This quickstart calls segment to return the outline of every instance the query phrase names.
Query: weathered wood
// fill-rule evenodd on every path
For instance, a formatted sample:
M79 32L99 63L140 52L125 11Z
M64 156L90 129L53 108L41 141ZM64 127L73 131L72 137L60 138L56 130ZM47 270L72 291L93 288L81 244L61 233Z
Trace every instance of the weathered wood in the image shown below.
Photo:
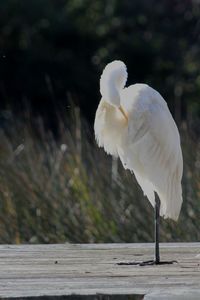
M171 265L151 266L139 267L141 266L129 266L117 265L118 262L123 262L143 260L147 260L153 258L154 244L89 244L25 245L0 245L0 298L7 298L70 295L74 294L81 295L108 294L137 294L146 295L144 299L200 299L200 243L177 243L175 244L161 244L161 260L177 260L177 262Z

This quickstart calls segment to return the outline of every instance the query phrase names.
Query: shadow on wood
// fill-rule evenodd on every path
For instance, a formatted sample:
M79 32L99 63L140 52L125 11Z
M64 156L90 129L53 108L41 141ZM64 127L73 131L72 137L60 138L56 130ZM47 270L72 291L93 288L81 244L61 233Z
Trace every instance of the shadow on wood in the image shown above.
M117 265L121 261L129 261L148 260L152 258L154 253L154 244L61 244L53 245L0 245L0 298L15 298L22 299L26 297L32 297L32 299L88 299L105 300L114 299L118 300L133 299L141 299L145 295L144 299L200 299L200 243L183 243L161 244L160 253L162 260L174 260L178 262L170 265L158 265L141 267L139 266Z

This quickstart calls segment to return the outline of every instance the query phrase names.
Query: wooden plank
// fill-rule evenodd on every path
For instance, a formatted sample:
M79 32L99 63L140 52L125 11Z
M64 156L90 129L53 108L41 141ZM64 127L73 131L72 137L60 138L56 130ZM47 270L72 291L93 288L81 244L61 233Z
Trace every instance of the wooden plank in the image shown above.
M177 243L175 244L161 244L161 258L164 260L177 260L177 262L171 265L149 266L143 267L118 265L117 262L123 262L143 260L147 260L153 258L154 244L78 244L34 245L0 245L0 298L14 298L48 296L79 295L86 295L105 294L114 295L133 294L146 295L144 299L200 299L200 243ZM183 298L183 294L189 296L189 298Z

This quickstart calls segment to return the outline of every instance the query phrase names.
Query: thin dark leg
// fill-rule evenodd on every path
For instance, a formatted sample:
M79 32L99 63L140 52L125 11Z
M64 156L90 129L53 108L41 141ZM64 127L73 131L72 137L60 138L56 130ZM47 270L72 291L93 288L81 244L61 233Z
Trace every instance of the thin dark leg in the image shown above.
M160 264L159 244L159 228L160 210L160 200L157 194L155 192L155 199L154 216L154 222L155 226L154 230L155 236L155 258L156 259L152 260L137 262L131 262L125 263L121 262L117 264L119 265L137 265L144 266L151 265Z
M160 261L159 244L159 230L160 212L160 200L157 194L155 192L155 207L154 211L155 221L155 259L153 260L143 261L137 262L139 261L129 262L120 262L116 264L118 265L133 265L146 266L164 264L170 264L177 263L177 261Z
M160 262L159 245L159 229L160 213L160 200L157 194L155 194L155 264L159 264Z

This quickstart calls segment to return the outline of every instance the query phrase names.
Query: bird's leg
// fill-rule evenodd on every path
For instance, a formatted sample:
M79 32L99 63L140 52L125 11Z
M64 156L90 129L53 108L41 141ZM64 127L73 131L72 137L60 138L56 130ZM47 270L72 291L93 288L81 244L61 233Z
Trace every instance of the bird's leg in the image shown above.
M141 266L156 265L160 264L159 244L159 228L160 210L160 200L157 194L155 192L155 205L154 212L155 232L155 259L153 260L144 261L140 262L133 262L121 263L117 263L120 265L137 265Z
M172 264L176 262L177 261L160 261L159 244L159 230L160 212L160 200L157 194L155 192L155 209L154 207L155 221L155 259L153 260L144 261L136 262L138 261L132 262L121 262L116 264L121 265L133 265L146 266L155 265L168 264Z
M155 206L154 210L155 216L155 256L154 260L145 261L140 263L139 265L142 266L151 265L155 265L172 264L178 262L176 261L160 261L159 243L159 235L160 217L160 200L156 192L155 194Z
M160 214L160 200L156 192L155 195L155 199L154 216L154 220L155 228L154 226L155 238L155 256L154 260L150 260L142 262L138 265L143 266L150 265L154 265L163 264L160 261L159 244L159 232Z
M160 215L160 200L157 194L155 192L155 264L159 264L160 262L159 243L159 231Z

